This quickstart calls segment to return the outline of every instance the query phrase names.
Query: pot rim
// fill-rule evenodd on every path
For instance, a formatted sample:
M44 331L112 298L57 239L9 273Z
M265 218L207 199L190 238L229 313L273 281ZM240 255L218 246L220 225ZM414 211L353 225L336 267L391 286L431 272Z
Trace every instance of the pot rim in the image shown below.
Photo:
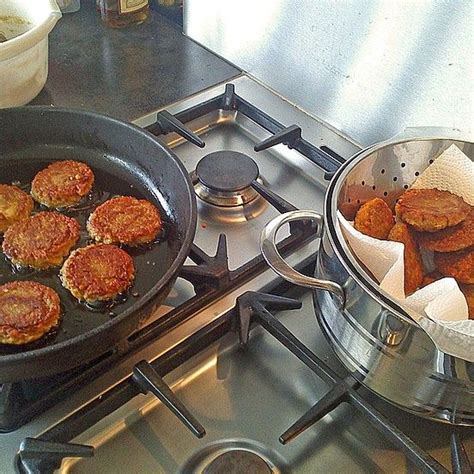
M360 265L345 241L337 221L337 201L340 188L348 173L359 163L369 156L383 148L414 141L447 140L455 142L474 143L471 139L459 137L437 136L424 136L399 139L391 139L375 144L364 149L354 155L341 166L334 176L329 185L325 196L324 209L324 226L332 248L347 273L382 306L404 322L416 327L420 327L401 306L397 304L389 294L378 286L373 279Z

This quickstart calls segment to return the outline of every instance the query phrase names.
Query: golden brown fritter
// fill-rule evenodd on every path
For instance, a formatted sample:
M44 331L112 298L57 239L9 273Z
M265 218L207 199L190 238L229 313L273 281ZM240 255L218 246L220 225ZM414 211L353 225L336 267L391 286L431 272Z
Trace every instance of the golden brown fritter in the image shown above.
M50 208L66 207L75 204L90 192L94 181L94 175L92 171L86 164L71 160L65 160L52 163L46 168L37 173L32 182L31 193L34 199L38 202Z
M465 297L468 305L469 319L473 319L474 321L474 285L472 284L460 284L459 286Z
M464 220L471 210L469 205L460 197L448 192L435 189L411 189L402 194L397 201L395 208L396 215L405 222L413 226L416 230L424 232L434 232L458 224Z
M87 228L90 235L95 241L106 243L120 243L132 246L150 242L154 240L161 228L161 218L158 210L150 201L127 196L112 198L96 208L96 210L91 214L87 223Z
M472 207L468 216L460 223L455 226L449 227L436 232L428 232L418 233L416 237L421 246L430 250L438 252L452 252L464 249L474 245L474 208Z
M109 300L126 290L131 284L134 278L135 272L132 258L123 250L113 245L107 244L95 244L73 251L65 262L60 272L60 276L63 286L69 290L77 299L90 302Z
M459 283L474 284L474 247L456 252L446 253L442 253L434 252L434 262L436 267L443 275L455 278Z
M375 238L384 240L387 239L389 233L395 222L392 212L388 205L381 198L374 198L362 205L357 212L354 221L354 227L359 231L364 234Z
M17 187L12 185L0 184L0 234L4 233L8 228L11 225L16 222L28 218L33 209L33 201L29 195Z
M24 344L38 339L58 324L60 315L60 299L56 292L52 289L39 283L31 281L15 281L0 286L0 344Z
M404 243L404 283L405 295L407 296L415 292L417 288L421 286L423 282L424 274L423 264L418 246L408 226L404 223L395 223L388 236L388 240Z
M60 265L67 254L79 238L80 227L78 222L74 219L63 215L57 212L41 212L29 218L13 224L5 233L2 247L5 254L15 265L28 266L38 269L43 269Z

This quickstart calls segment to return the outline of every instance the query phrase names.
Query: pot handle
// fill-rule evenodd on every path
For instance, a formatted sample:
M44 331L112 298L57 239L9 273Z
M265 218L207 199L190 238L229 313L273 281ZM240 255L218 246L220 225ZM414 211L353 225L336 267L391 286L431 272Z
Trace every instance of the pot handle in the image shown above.
M344 308L346 299L344 289L337 283L330 281L306 276L298 272L287 263L280 254L277 248L276 241L276 235L278 231L284 224L295 221L302 220L311 220L317 223L316 236L322 237L324 219L322 215L314 211L304 210L295 210L278 216L271 220L264 228L261 235L260 245L263 256L268 264L275 272L286 280L296 285L314 289L319 289L326 290L335 295L338 299L342 308Z

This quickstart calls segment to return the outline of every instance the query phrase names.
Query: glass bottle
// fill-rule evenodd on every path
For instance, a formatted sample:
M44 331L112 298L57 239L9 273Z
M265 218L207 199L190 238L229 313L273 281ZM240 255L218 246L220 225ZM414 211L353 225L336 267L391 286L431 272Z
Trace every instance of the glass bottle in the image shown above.
M101 14L101 17L107 26L114 28L120 28L135 24L141 24L149 17L149 4L148 0L98 0L97 6Z

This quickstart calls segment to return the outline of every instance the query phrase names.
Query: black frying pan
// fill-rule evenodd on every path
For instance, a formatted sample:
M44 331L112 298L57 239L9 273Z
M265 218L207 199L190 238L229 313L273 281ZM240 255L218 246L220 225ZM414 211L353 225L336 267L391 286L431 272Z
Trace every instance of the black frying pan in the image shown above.
M13 280L31 279L52 287L59 293L62 306L62 320L58 329L40 340L24 346L0 345L0 383L39 377L65 371L85 363L108 351L119 341L131 334L167 296L187 256L194 236L196 221L196 203L193 189L187 172L175 155L154 137L136 126L94 113L39 107L21 108L0 110L0 183L15 183L27 191L36 172L55 160L72 159L87 163L94 170L95 182L91 197L66 213L81 222L82 234L78 246L84 246L89 242L84 223L87 217L97 205L113 195L130 195L147 199L159 207L165 222L164 228L156 242L145 248L135 249L125 248L134 258L136 276L133 286L123 298L110 307L89 308L78 302L60 284L57 269L52 271L23 271L15 272L0 250L0 284ZM37 205L34 212L41 210Z

